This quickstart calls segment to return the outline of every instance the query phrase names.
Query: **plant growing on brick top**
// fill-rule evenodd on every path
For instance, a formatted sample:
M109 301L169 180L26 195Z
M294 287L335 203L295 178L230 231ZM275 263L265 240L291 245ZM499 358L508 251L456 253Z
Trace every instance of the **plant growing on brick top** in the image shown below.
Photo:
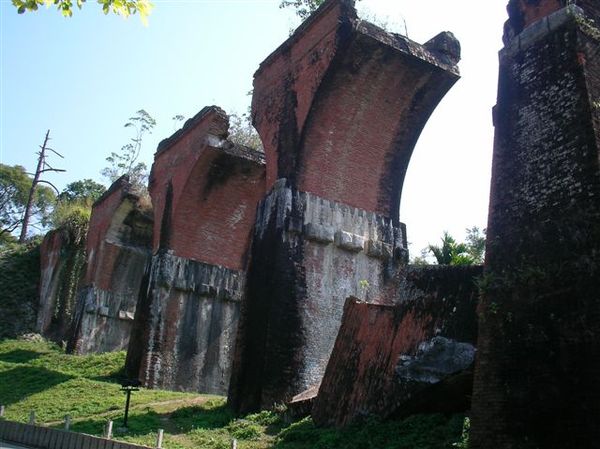
M129 181L136 191L143 192L148 178L148 170L146 164L138 161L144 136L151 133L156 124L155 119L147 112L143 109L139 109L136 114L128 119L124 126L127 128L134 128L135 132L135 136L117 152L113 152L105 159L110 165L101 170L101 174L113 182L125 175L129 175Z

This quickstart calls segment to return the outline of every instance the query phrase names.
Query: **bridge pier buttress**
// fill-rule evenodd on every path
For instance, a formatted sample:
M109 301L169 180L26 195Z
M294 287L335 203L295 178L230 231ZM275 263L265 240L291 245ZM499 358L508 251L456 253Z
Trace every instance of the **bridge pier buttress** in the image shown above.
M327 0L300 28L262 63L255 75L252 111L254 122L265 146L267 194L259 205L238 338L229 399L235 409L243 412L287 401L300 392L320 382L340 325L345 298L356 295L371 302L389 303L394 296L388 287L398 265L405 264L407 257L405 228L399 219L400 193L410 156L421 131L434 108L458 78L459 44L450 33L442 33L422 46L400 35L389 33L357 17L352 0Z
M558 0L512 0L509 5L509 19L505 27L505 47L501 50L498 101L494 110L495 136L485 269L479 322L478 361L476 366L473 397L470 447L502 449L517 448L566 448L597 447L600 440L600 384L600 172L600 27L598 2L585 0L566 3Z

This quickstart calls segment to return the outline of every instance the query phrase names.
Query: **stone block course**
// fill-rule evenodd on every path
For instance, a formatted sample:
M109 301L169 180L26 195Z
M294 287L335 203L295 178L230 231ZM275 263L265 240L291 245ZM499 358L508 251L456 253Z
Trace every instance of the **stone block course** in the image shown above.
M294 189L279 181L272 191L259 205L252 252L255 270L248 274L246 292L262 300L255 302L247 299L242 308L242 315L247 314L245 322L252 322L251 328L245 328L246 323L241 323L236 346L241 345L240 353L253 360L251 366L240 366L232 375L233 388L230 392L230 401L239 398L241 404L246 404L246 398L253 396L248 392L263 382L264 407L297 390L301 391L319 382L330 354L341 320L344 301L348 295L371 294L377 298L383 285L383 269L394 265L393 257L384 260L368 256L364 250L365 242L370 239L384 242L390 248L404 248L405 241L401 228L395 227L390 219ZM349 249L330 241L335 235L343 232L350 237ZM260 365L255 362L263 357L267 373L259 375ZM293 380L282 381L283 372L294 372ZM271 341L265 354L258 341ZM360 284L368 285L369 294Z
M235 342L236 327L239 314L239 304L243 295L244 281L243 273L216 266L204 264L173 256L165 253L154 256L148 280L149 285L141 297L141 308L136 320L136 328L127 359L128 370L148 387L194 391L222 394L227 390L229 380L231 352Z

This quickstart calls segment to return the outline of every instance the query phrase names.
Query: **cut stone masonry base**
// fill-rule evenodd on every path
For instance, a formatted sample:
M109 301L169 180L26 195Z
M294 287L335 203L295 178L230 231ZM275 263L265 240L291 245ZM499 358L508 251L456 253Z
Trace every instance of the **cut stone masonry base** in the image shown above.
M220 266L208 264L176 256L167 251L154 256L152 266L151 279L155 280L156 286L166 288L171 288L185 292L195 293L200 296L218 298L237 302L241 301L244 284L244 276L243 272L228 269Z
M154 256L146 290L140 296L134 334L128 354L128 373L137 372L142 383L148 387L218 394L226 394L229 383L231 360L238 320L240 303L244 286L244 273L175 256L165 251ZM131 345L136 345L136 351L141 353L139 363L134 360L136 353Z
M120 294L100 289L94 286L90 286L80 289L75 321L76 334L72 343L74 352L82 354L123 350L127 350L135 312L135 295L124 293Z
M390 301L385 288L398 263L404 263L407 254L403 225L395 226L392 220L381 215L322 198L311 193L299 191L288 185L285 179L279 179L258 207L251 263L248 273L247 296L243 308L238 340L239 350L234 362L230 400L234 408L244 411L270 406L274 403L287 401L297 394L320 382L340 325L345 300L349 295L358 296L368 301Z
M352 295L371 302L387 303L392 301L391 283L397 266L407 263L406 239L403 225L399 221L400 194L410 157L423 126L443 96L459 78L460 45L451 33L442 33L423 45L359 19L352 0L326 0L284 43L260 64L253 83L252 118L266 150L266 196L258 206L247 279L247 290L240 321L229 399L235 411L245 412L285 402L321 380L339 328L345 299Z
M273 219L277 231L286 231L283 235L284 240L300 234L308 241L326 245L332 244L340 249L352 252L364 252L367 256L384 260L395 257L406 257L406 249L405 224L395 226L392 219L338 202L329 200L308 192L301 192L289 186L286 179L282 178L275 183L271 191L259 205L257 215L255 233L258 238L262 237Z
M113 183L105 193L93 204L85 246L85 274L79 281L77 292L77 304L72 313L73 318L66 351L82 354L116 351L127 349L139 291L141 282L151 255L150 249L152 228L152 220L148 206L133 190L128 178L125 174Z

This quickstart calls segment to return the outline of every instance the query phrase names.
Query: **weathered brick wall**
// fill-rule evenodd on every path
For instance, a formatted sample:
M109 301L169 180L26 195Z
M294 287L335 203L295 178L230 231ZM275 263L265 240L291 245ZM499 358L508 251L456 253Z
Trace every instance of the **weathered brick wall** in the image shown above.
M418 136L437 104L458 78L458 70L455 65L460 58L460 47L450 33L443 33L422 46L402 36L389 34L369 23L358 20L351 0L327 1L279 48L264 61L255 75L253 102L253 114L256 126L264 142L267 159L267 189L278 179L285 178L298 189L362 209L380 213L398 220L400 193L407 165Z
M435 51L433 42L420 47L401 36L395 39L366 23L360 23L355 37L348 42L343 56L338 56L316 93L310 113L302 132L297 158L297 185L299 189L333 200L398 219L401 189L412 151L423 128L433 110L457 78L450 76L451 67L439 61L432 62L429 51ZM390 46L381 46L382 41ZM460 50L456 56L458 62ZM323 126L330 123L334 126Z
M85 239L64 228L60 228L46 233L40 248L40 268L39 303L37 315L37 330L47 338L58 342L67 341L71 335L71 328L76 309L77 288L85 269Z
M582 8L589 17L594 20L598 24L600 17L600 4L595 0L576 0L572 3Z
M86 246L87 264L86 274L78 292L77 306L74 317L72 333L68 345L68 350L79 353L102 352L126 349L129 341L138 295L144 272L150 256L152 224L151 212L139 196L131 192L131 186L125 176L114 182L109 189L93 206L89 226Z
M172 200L168 206L172 211L177 209L179 199L186 185L189 181L191 172L196 166L197 159L202 153L202 149L206 147L211 141L218 142L226 137L228 130L228 120L226 114L218 107L212 106L203 108L197 115L187 121L181 129L160 143L157 150L149 181L149 189L155 214L153 238L153 245L154 253L159 249L161 236L165 239L170 233L169 229L162 230L168 187L171 182Z
M264 193L265 172L263 154L255 150L236 145L227 140L228 118L220 108L209 107L187 122L182 129L160 144L152 170L150 190L155 210L154 255L139 296L135 327L127 355L127 371L133 377L139 377L145 386L220 394L227 391L241 299L243 295L246 263L256 214L256 205Z
M520 33L531 24L543 18L560 9L566 5L566 0L510 0L507 7L509 18L505 25L505 32L504 39L506 45L512 38Z
M327 1L321 7L318 14L314 14L302 24L294 34L262 63L255 75L252 105L254 124L260 135L264 145L267 163L266 190L270 189L275 181L282 177L293 178L296 173L296 148L299 144L302 132L317 91L328 70L345 34L349 32L351 20L357 17L351 0Z
M254 81L253 116L265 147L267 162L267 187L270 191L261 204L256 224L247 283L247 293L242 314L229 398L231 404L237 411L247 411L285 401L319 381L323 373L339 327L345 298L358 292L361 284L369 285L372 301L388 302L386 284L393 276L395 267L404 263L407 255L405 231L398 215L401 187L408 162L418 135L437 103L458 78L459 44L450 33L442 33L423 46L358 19L351 0L328 0L281 46L261 64Z
M88 256L85 276L84 281L86 285L95 282L100 288L109 289L113 272L113 261L116 255L111 252L112 248L108 248L104 249L105 243L106 235L113 221L115 213L124 200L124 196L128 187L128 182L126 177L122 177L114 182L110 187L94 205L90 218L86 246Z
M482 274L482 267L470 267L411 267L400 277L402 281L396 292L399 303L395 305L370 304L353 299L347 301L339 333L313 408L313 420L320 425L345 425L368 414L384 418L420 412L454 412L469 409L472 381L472 366L474 361L477 332L476 308L478 295L475 279Z
M241 148L237 149L238 153L226 153L220 150L207 148L198 159L174 208L172 222L172 235L170 239L169 249L178 256L205 263L227 267L236 270L244 270L246 265L246 257L256 213L256 205L264 193L264 166L256 162L261 156L253 151L252 160L237 156L250 153Z
M533 24L512 39L501 53L498 103L494 112L496 130L483 298L480 309L478 360L475 375L470 448L566 448L597 447L600 436L600 389L597 380L600 375L600 225L600 183L598 117L599 70L598 55L600 32L577 7L569 6Z

